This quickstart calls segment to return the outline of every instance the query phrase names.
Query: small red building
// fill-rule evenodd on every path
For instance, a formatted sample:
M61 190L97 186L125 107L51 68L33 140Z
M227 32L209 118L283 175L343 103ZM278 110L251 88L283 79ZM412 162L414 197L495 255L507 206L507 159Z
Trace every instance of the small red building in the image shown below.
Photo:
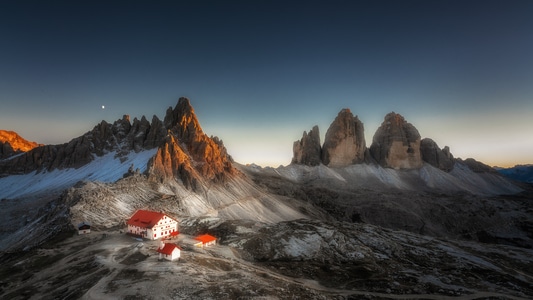
M171 236L173 232L178 232L178 221L168 216L161 212L157 212L145 210L137 210L131 218L127 221L128 233L134 235L153 240L166 237Z
M208 234L202 234L204 235L200 235L195 238L198 242L199 243L193 244L198 247L202 247L209 246L217 244L216 243L217 238Z
M166 259L172 261L180 258L181 248L175 244L161 242L161 244L157 251L159 254L159 259L165 258Z

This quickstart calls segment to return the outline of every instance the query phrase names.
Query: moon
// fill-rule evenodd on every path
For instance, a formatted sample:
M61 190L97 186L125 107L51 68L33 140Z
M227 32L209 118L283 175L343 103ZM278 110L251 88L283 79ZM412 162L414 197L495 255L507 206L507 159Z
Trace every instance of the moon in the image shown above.
M103 104L101 107L102 110L106 108L105 107Z

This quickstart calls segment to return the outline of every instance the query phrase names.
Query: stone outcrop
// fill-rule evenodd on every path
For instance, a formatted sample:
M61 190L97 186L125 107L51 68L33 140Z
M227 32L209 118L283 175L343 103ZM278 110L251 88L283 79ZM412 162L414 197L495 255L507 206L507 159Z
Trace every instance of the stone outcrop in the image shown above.
M291 163L298 164L313 166L319 165L321 162L321 148L319 130L318 126L314 126L308 133L305 130L303 133L302 139L294 142L293 147L293 157Z
M453 169L455 162L453 155L451 154L448 146L446 146L441 150L436 143L431 138L425 138L421 140L420 146L420 150L422 157L423 161L428 163L433 166L447 172L451 171Z
M410 169L422 167L423 163L420 151L420 147L421 139L418 130L411 124L406 121L401 115L391 112L385 116L384 121L377 130L373 138L373 142L370 148L370 152L374 159L382 166L397 169Z
M364 126L357 116L354 117L349 109L342 109L331 124L326 133L324 143L322 149L322 161L324 165L335 167L341 167L363 162L365 157L366 144L364 134Z
M231 164L232 160L228 154L221 140L216 137L209 137L203 132L188 98L181 97L174 109L169 108L163 122L167 130L167 135L161 146L159 146L157 153L149 164L149 173L151 178L160 181L167 181L173 179L181 181L188 188L197 189L199 181L206 180L216 182L223 182L232 174L238 173Z

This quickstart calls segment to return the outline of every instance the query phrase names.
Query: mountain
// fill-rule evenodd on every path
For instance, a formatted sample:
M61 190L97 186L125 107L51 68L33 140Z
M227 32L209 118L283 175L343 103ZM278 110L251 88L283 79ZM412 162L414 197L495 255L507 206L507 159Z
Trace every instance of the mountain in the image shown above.
M325 165L333 167L339 167L346 166L351 164L363 162L366 149L366 144L364 136L364 126L357 116L354 116L349 109L342 109L331 124L326 133L325 139L322 151L322 161Z
M43 145L0 160L0 298L13 299L41 298L85 299L120 298L202 299L207 298L273 298L332 299L365 297L376 298L402 298L483 297L524 299L533 297L531 263L533 244L533 203L528 185L518 186L480 161L454 158L447 146L442 149L429 138L421 138L416 128L397 113L388 114L375 135L370 149L365 145L363 123L348 109L342 109L331 125L321 146L318 126L314 127L293 144L293 162L289 165L276 168L242 165L232 160L221 139L205 134L188 98L180 98L175 107L168 108L162 121L154 115L150 123L145 117L131 121L127 115L111 124L103 121L81 136L61 145ZM170 263L157 261L158 242L137 240L123 233L125 222L137 208L161 211L180 221L180 236L169 241L182 247L181 261ZM194 235L208 233L218 237L218 245L209 250L194 247ZM85 221L93 225L89 236L76 236L75 225Z
M87 133L64 144L40 146L29 151L0 161L0 169L3 175L0 179L0 209L5 215L0 222L0 237L4 237L0 250L31 248L78 222L88 221L99 226L117 226L137 208L162 206L168 213L178 216L198 216L211 215L234 219L254 219L266 222L276 222L306 217L299 209L303 205L291 200L284 201L280 196L263 191L235 167L221 140L216 137L209 137L203 132L188 98L180 98L175 108L168 108L163 122L154 116L151 123L144 118L131 122L127 115L111 124L103 121Z
M419 168L423 165L422 157L420 150L421 137L417 129L412 124L407 122L401 115L391 112L385 116L385 119L374 135L372 144L369 150L374 159L382 166L397 169L412 169Z
M216 137L209 138L202 130L188 98L180 98L176 106L173 110L169 108L164 120L164 126L167 130L167 135L162 143L159 147L155 156L151 161L148 170L150 177L159 180L166 181L179 178L187 188L191 188L195 190L200 190L200 181L205 180L217 182L224 182L230 177L237 174L237 170L232 167L232 159L227 153L222 141Z
M20 136L15 132L12 131L0 130L0 160L23 152L26 152L32 149L41 145L35 142L31 142L26 140Z
M433 139L427 138L422 139L416 127L406 121L404 117L394 112L387 114L379 128L375 132L371 146L367 149L364 137L364 126L357 116L353 115L350 109L345 108L341 110L328 129L323 146L320 144L319 127L315 125L309 133L304 131L302 138L293 144L293 158L290 164L316 166L323 164L331 168L340 168L360 164L378 165L382 167L399 170L422 169L425 163L450 174L457 162L476 173L503 174L509 175L514 172L527 174L528 166L515 166L516 171L507 171L501 168L495 169L472 158L464 159L455 159L448 146L441 149Z
M517 181L529 183L533 183L533 165L516 165L516 166L509 168L495 168L499 173L506 177Z

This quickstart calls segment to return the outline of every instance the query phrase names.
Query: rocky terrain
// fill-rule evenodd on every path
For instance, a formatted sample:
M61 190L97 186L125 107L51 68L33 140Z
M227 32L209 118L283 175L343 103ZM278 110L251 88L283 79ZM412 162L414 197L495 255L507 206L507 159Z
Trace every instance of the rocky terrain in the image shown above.
M183 233L165 242L178 243L183 248L179 262L160 261L156 252L159 241L140 241L116 230L101 230L82 236L66 232L36 249L2 257L0 296L7 299L249 299L526 299L533 297L532 285L533 254L531 249L490 244L481 244L458 240L444 240L402 231L390 230L368 224L309 220L288 221L270 225L254 221L226 221L216 218L190 218L180 221ZM217 246L202 249L192 246L192 235L206 230L220 237Z
M180 98L176 106L168 108L163 122L155 115L149 123L145 117L131 121L127 115L111 124L103 121L81 137L60 145L42 145L0 158L0 298L13 299L239 299L349 299L364 298L387 299L475 299L486 298L525 299L533 297L533 201L533 188L530 184L512 182L490 167L476 160L454 158L447 146L442 149L430 138L422 138L415 127L398 114L390 113L376 132L371 147L366 146L363 123L348 109L341 110L327 131L323 146L317 125L293 144L293 159L291 165L274 168L242 165L232 160L219 137L209 137L204 133L188 98ZM156 251L159 242L137 240L123 233L126 221L137 208L162 211L180 221L180 236L169 241L182 246L182 259L178 262L158 261ZM208 232L218 237L218 245L208 250L192 247L191 236ZM74 229L79 222L90 222L93 229L89 236L76 236Z

